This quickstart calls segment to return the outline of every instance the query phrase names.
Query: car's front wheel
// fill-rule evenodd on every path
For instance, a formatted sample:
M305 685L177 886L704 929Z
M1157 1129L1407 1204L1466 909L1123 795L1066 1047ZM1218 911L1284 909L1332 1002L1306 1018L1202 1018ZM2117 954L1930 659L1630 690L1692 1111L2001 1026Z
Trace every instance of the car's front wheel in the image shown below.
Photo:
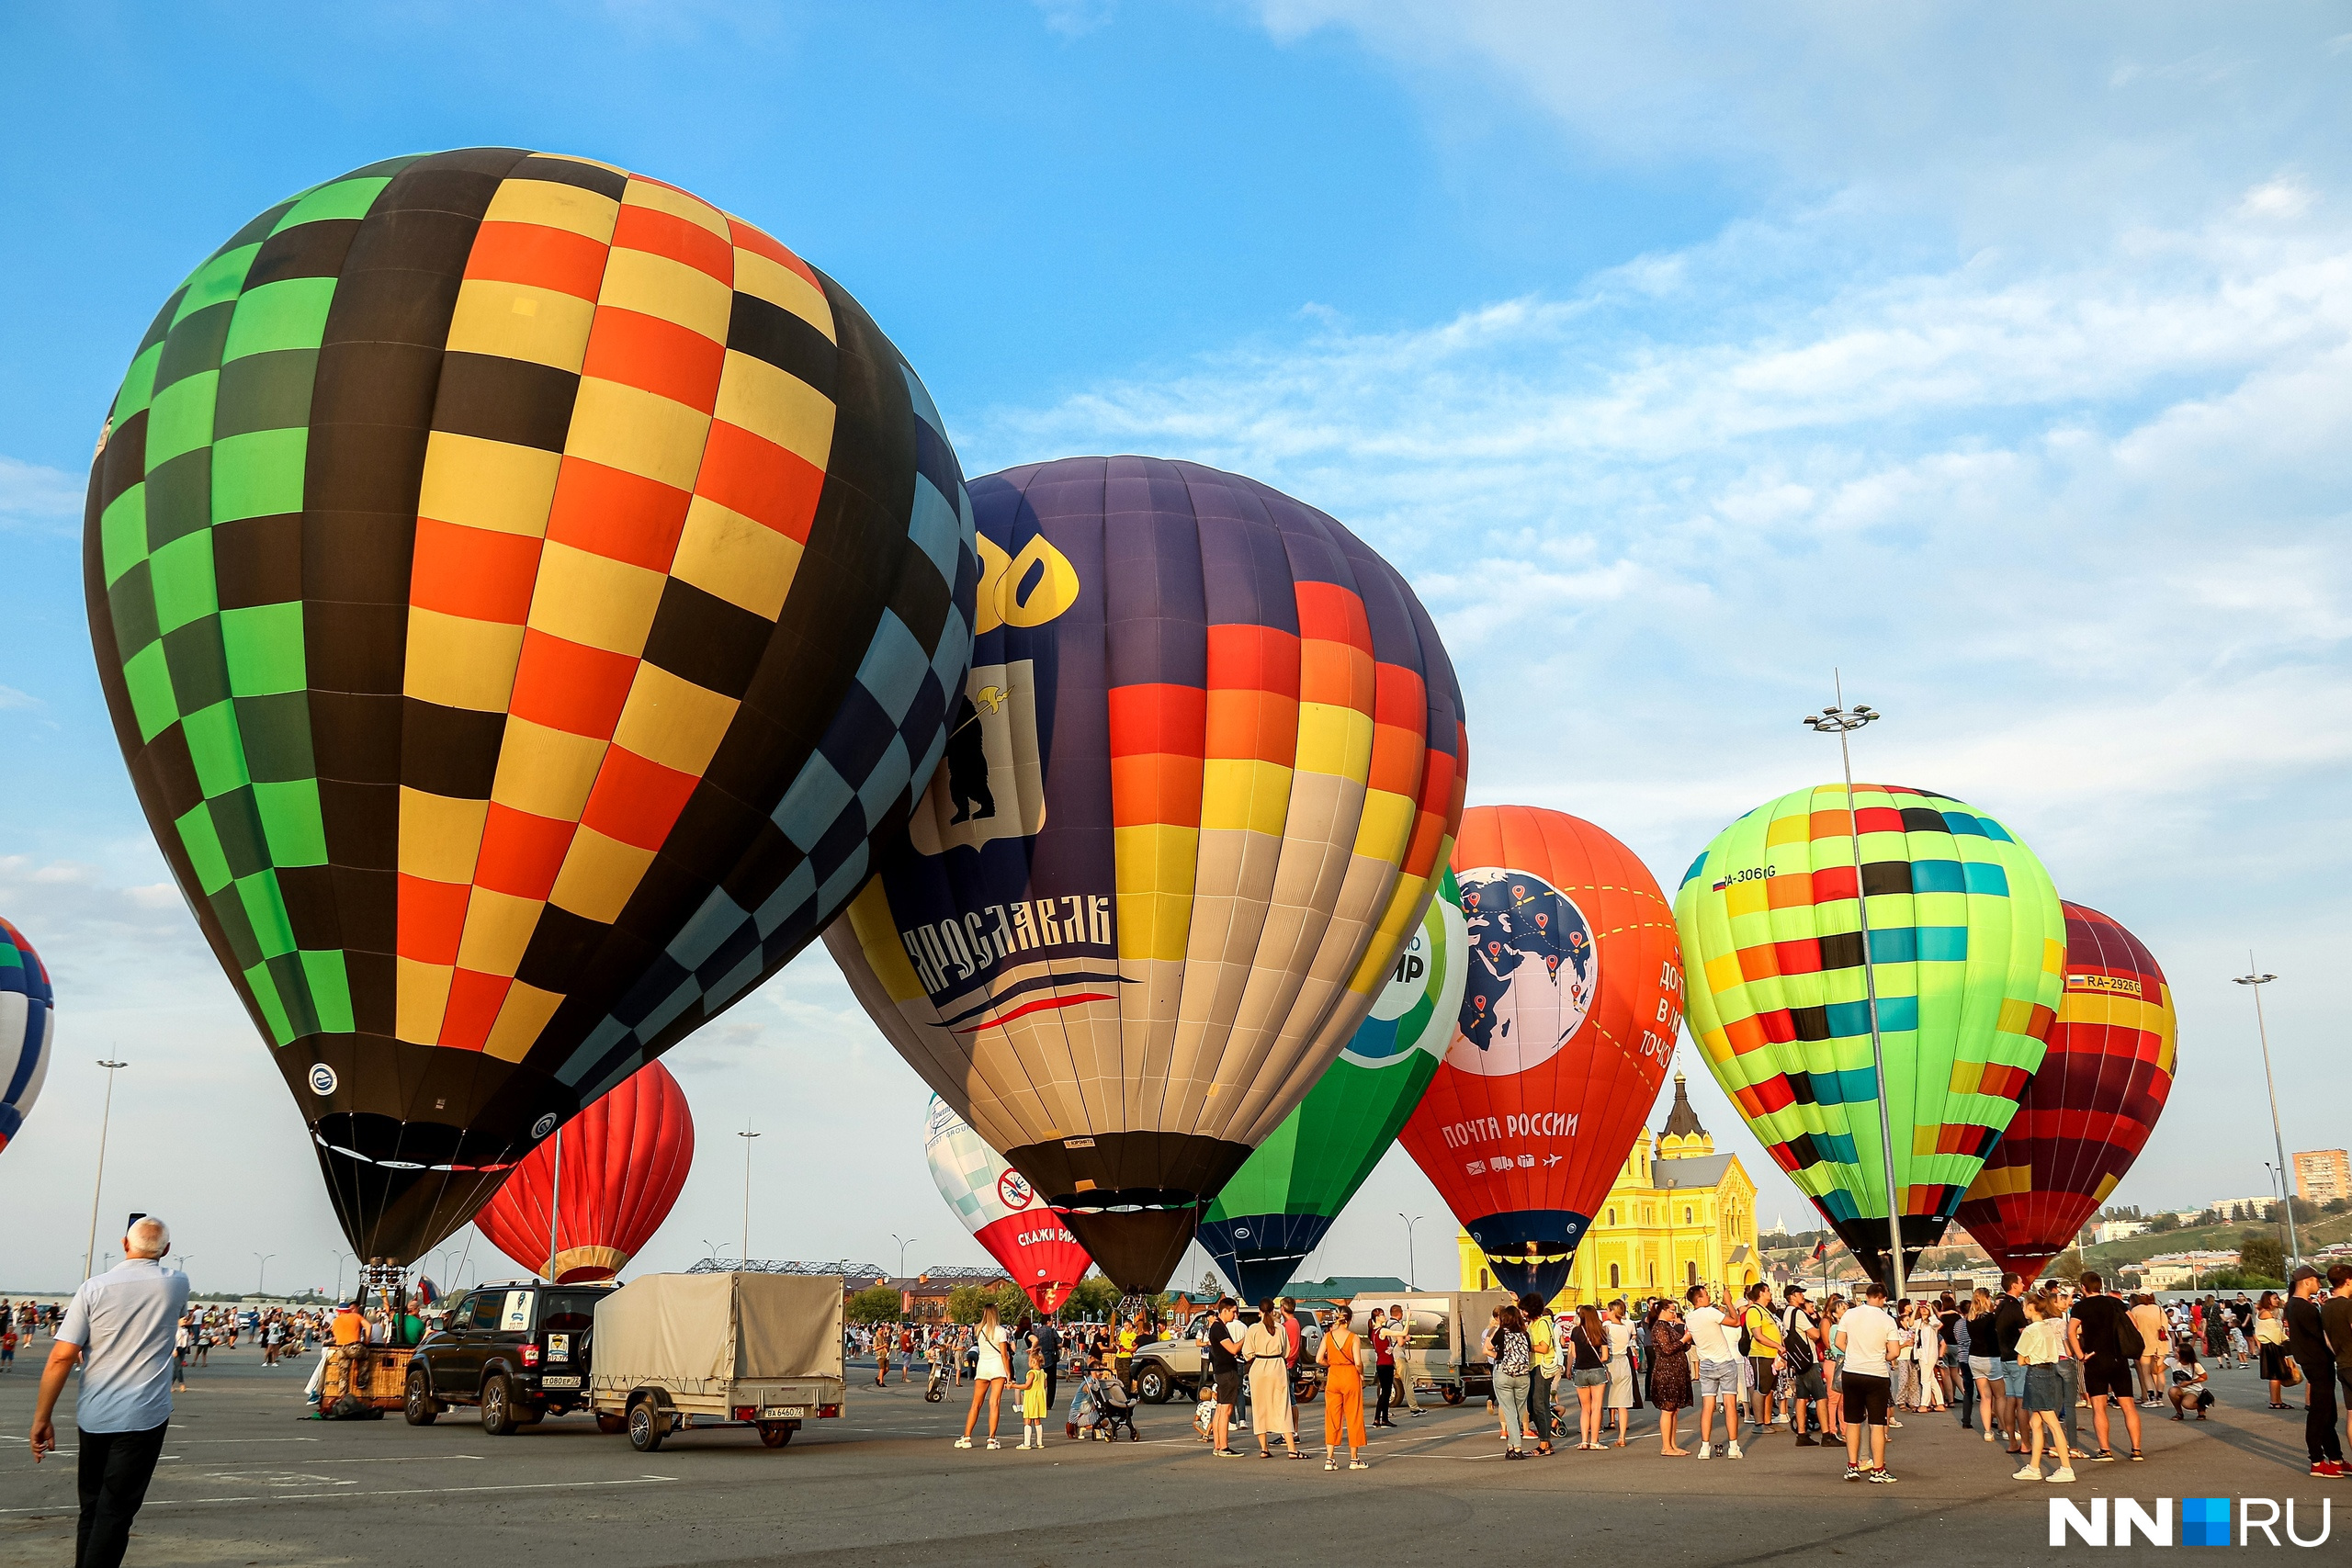
M1170 1381L1164 1368L1152 1364L1144 1369L1137 1376L1136 1383L1136 1393L1144 1402L1155 1404L1166 1404L1171 1394Z
M417 1427L433 1425L442 1407L432 1396L429 1375L421 1368L411 1371L407 1379L403 1412L407 1424Z
M511 1435L517 1427L517 1414L511 1379L503 1374L492 1374L482 1385L480 1405L481 1429L488 1435L498 1436Z

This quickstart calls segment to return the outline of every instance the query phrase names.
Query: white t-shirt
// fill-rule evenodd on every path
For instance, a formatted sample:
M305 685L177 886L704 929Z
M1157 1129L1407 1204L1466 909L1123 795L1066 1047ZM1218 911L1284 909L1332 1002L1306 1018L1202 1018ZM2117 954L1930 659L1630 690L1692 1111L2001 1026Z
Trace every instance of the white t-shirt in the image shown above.
M1009 1378L1009 1332L1001 1325L992 1331L982 1330L977 1340L978 1357L975 1376L981 1381Z
M1845 1338L1844 1370L1849 1373L1883 1378L1891 1377L1888 1359L1889 1343L1899 1332L1892 1314L1866 1303L1848 1308L1836 1324L1836 1331Z
M1686 1325L1693 1343L1693 1347L1702 1362L1730 1362L1737 1359L1736 1349L1725 1332L1726 1318L1721 1311L1711 1305L1693 1310L1686 1316Z

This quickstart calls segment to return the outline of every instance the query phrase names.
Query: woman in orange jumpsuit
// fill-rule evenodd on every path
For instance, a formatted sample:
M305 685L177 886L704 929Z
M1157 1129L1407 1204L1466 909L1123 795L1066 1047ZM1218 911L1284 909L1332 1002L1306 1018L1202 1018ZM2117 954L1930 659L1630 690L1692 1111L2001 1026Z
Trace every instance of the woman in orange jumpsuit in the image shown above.
M1337 1470L1337 1454L1344 1434L1351 1450L1350 1470L1368 1470L1361 1456L1366 1441L1363 1404L1363 1377L1359 1359L1360 1339L1351 1330L1352 1309L1344 1305L1336 1307L1333 1324L1324 1337L1317 1360L1325 1368L1325 1394L1327 1452L1325 1470Z

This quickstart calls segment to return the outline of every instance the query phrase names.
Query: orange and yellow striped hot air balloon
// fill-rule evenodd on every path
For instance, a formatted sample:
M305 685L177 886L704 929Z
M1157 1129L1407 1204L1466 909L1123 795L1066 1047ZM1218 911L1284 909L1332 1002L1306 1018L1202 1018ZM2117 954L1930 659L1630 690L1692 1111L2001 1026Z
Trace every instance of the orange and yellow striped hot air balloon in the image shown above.
M826 940L875 1021L940 1097L1036 1187L1114 1281L1133 1292L1163 1286L1193 1233L1197 1213L1307 1092L1361 1023L1431 897L1461 816L1466 740L1453 671L1425 613L1396 572L1330 518L1257 482L1188 463L1093 457L1013 469L973 483L983 576L968 699L957 705L945 765L897 847Z

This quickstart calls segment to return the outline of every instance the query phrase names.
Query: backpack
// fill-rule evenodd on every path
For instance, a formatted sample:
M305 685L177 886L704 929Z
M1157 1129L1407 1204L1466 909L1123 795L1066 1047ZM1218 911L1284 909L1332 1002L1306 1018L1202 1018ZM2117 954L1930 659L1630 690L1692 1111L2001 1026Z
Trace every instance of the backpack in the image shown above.
M1801 1310L1791 1306L1781 1320L1783 1334L1783 1357L1791 1373L1802 1373L1817 1364L1811 1335L1796 1329L1794 1322Z
M2123 1359L2128 1361L2136 1361L2143 1358L2146 1352L2144 1337L2127 1310L2121 1314L2117 1322L2116 1334L2119 1349Z

